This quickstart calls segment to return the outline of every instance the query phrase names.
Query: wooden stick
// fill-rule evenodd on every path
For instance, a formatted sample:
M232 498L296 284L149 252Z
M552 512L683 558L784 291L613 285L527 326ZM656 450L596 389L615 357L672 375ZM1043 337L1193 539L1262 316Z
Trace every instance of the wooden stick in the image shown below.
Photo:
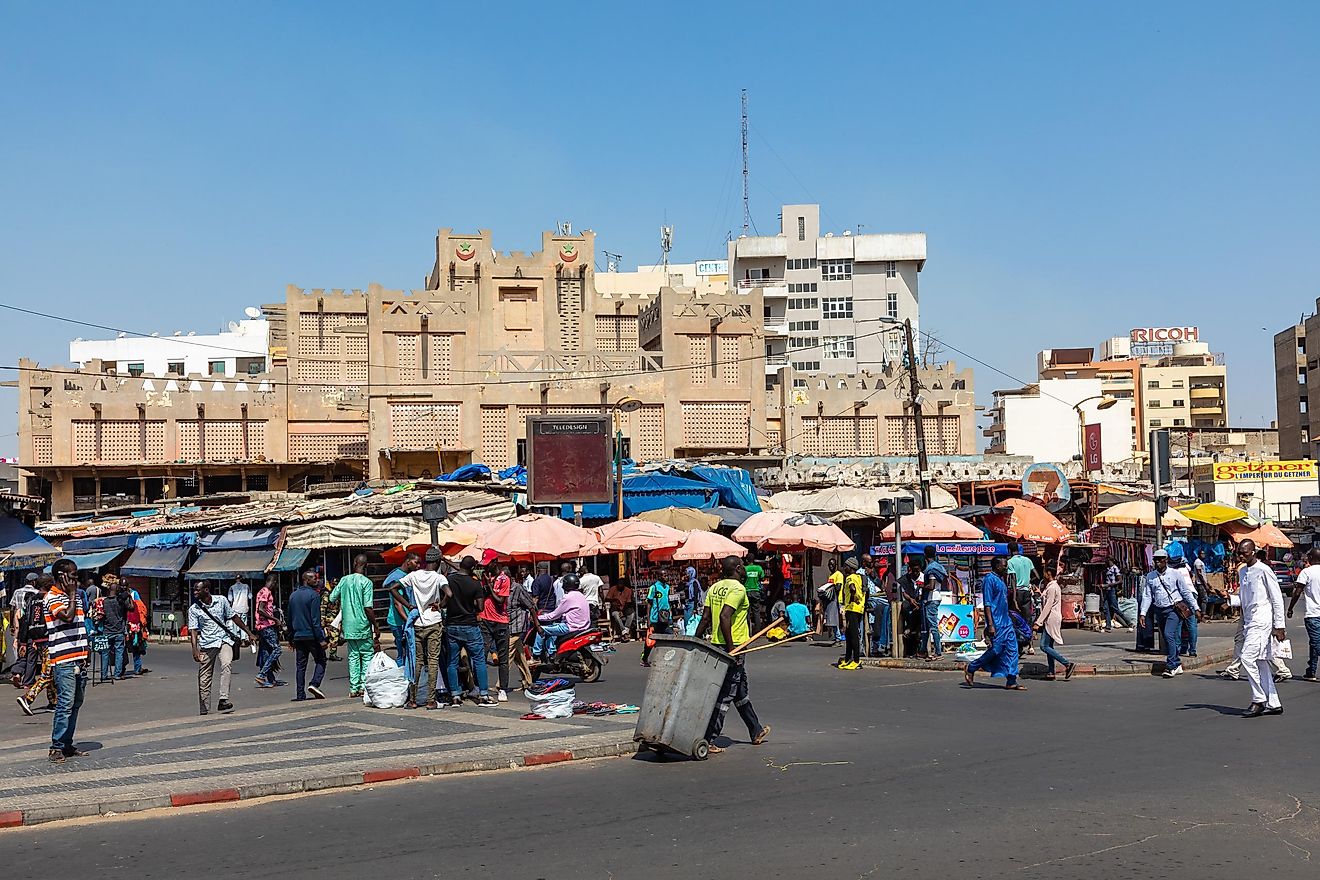
M800 639L813 635L813 633L804 633L764 645L737 652L740 654L751 653L772 648Z
M773 622L751 637L745 642L729 653L732 656L736 655L772 629L784 622L786 618L782 616Z

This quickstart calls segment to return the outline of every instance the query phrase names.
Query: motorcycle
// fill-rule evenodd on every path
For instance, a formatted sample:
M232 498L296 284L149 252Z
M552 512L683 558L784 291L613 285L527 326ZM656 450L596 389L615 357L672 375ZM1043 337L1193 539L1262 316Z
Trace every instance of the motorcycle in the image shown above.
M569 634L559 639L554 654L544 661L538 660L532 648L537 631L533 626L524 638L524 653L538 675L557 675L568 674L578 677L583 683L592 683L599 679L603 671L603 663L590 647L602 641L602 631L594 627Z

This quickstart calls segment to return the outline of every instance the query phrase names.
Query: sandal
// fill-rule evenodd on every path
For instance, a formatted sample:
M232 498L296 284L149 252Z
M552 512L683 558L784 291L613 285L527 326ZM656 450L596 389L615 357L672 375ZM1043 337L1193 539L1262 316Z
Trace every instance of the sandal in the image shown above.
M1019 684L1014 684L1010 685L1005 685L1005 690L1016 691L1025 691L1028 689L1024 686Z
M1056 681L1056 674L1047 674L1042 676L1042 680L1049 681Z
M708 748L708 754L720 754L726 751L725 748L714 745L710 745Z
M964 686L969 688L973 687L974 677L974 673L971 671L964 671Z

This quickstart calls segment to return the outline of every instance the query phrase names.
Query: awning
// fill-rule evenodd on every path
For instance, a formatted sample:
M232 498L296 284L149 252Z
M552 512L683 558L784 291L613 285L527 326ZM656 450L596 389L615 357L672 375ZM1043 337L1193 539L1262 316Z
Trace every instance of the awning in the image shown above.
M355 516L287 526L284 545L288 548L319 549L338 547L368 547L375 546L392 547L408 539L424 526L420 517L380 517Z
M0 571L9 571L39 568L59 558L59 552L48 542L21 521L8 516L0 516Z
M1235 543L1240 543L1244 540L1251 540L1259 547L1286 549L1293 547L1293 543L1277 526L1267 523L1263 523L1254 527L1238 521L1225 523L1221 528L1230 535Z
M59 557L73 560L80 571L97 571L124 553L124 548L120 548L81 554L66 554ZM49 564L45 570L49 571Z
M278 541L280 530L277 526L268 528L232 529L226 531L203 535L200 540L199 545L202 550L243 549L273 548Z
M298 571L306 561L311 551L305 548L294 548L286 547L281 552L272 571L279 572Z
M1211 525L1221 525L1225 523L1248 519L1248 512L1235 507L1217 502L1207 502L1184 507L1178 507L1178 512L1195 522L1199 522Z
M126 534L117 534L82 538L71 538L64 541L61 548L64 555L73 556L111 549L122 550L135 546L136 535Z
M161 532L139 535L135 547L140 548L188 547L195 546L198 542L198 534L194 532Z
M265 574L274 559L274 548L259 549L213 550L202 553L185 575L188 580L211 579L239 576L255 577Z
M119 573L124 576L133 576L163 578L173 578L182 570L191 549L188 545L174 547L159 546L153 547L138 547L122 566Z

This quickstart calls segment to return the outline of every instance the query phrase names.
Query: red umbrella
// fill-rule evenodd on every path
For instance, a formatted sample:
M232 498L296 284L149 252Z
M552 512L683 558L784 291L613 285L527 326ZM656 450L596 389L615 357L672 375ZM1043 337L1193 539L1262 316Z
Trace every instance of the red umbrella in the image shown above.
M985 527L993 533L1040 543L1063 543L1071 539L1071 532L1051 513L1043 507L1025 499L1016 498L996 503L997 508L1011 508L1008 512L988 515L984 519Z

